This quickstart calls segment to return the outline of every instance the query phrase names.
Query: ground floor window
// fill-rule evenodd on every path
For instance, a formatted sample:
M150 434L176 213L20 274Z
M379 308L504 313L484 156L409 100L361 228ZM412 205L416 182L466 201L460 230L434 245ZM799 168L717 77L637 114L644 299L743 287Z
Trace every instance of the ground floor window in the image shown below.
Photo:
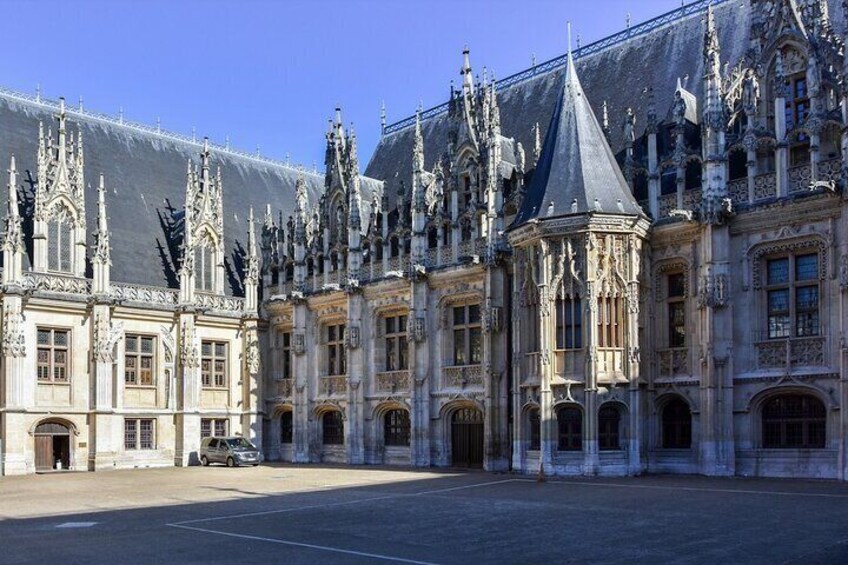
M683 399L677 397L668 401L662 409L662 448L687 449L691 447L691 412L689 406Z
M330 411L323 414L322 421L322 437L324 445L340 445L344 444L344 426L342 414L338 411Z
M582 413L580 409L575 407L565 407L557 410L558 436L558 450L563 451L578 451L582 450Z
M410 420L409 413L405 410L395 409L387 412L384 417L384 442L386 446L408 446L410 442Z
M541 418L539 409L531 409L528 414L529 432L529 450L539 450L541 441Z
M155 449L155 419L125 419L124 444L125 450L146 450Z
M224 437L228 435L228 419L215 419L205 418L201 420L201 438L216 436L217 437Z
M803 394L782 394L767 400L763 407L762 418L763 448L824 448L826 444L826 410L824 404L818 399L811 395Z
M280 440L282 444L289 444L293 443L293 415L292 411L286 411L281 414L281 419L280 423L281 427L281 438Z
M620 436L621 414L620 410L615 406L604 406L599 410L598 419L598 441L600 450L616 450L620 449Z

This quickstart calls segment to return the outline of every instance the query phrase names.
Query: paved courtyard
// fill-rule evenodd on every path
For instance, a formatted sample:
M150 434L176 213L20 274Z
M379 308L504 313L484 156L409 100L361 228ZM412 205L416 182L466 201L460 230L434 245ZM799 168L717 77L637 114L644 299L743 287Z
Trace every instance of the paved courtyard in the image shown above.
M538 481L513 475L333 467L268 465L255 468L231 469L220 467L61 474L0 478L0 563L231 563L236 562L335 563L395 562L416 563L668 562L705 563L848 563L848 485L827 482L681 477Z

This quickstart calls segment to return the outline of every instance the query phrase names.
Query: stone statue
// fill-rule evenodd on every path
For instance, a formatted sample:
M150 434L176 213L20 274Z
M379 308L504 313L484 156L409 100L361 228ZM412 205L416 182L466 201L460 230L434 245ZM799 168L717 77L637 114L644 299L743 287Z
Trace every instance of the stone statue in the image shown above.
M673 107L673 116L678 127L685 125L685 117L687 105L682 95L682 91L679 89L675 91L675 97Z
M742 84L742 102L745 113L750 117L755 116L760 94L759 83L753 69L746 69Z
M635 116L631 107L627 107L626 114L623 127L624 137L625 143L633 144L635 141Z

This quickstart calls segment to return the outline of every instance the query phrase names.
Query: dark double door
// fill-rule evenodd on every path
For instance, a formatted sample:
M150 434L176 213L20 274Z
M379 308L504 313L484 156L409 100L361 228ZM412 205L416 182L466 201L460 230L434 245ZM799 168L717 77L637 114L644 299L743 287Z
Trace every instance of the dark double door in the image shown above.
M456 467L477 468L483 468L483 454L484 434L483 413L473 408L463 408L453 413L451 420L451 437L452 465Z

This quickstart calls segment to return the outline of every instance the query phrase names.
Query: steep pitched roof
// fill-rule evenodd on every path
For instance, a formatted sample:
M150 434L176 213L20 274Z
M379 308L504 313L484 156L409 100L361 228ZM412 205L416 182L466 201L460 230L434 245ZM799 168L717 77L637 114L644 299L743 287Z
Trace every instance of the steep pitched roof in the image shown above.
M586 93L599 110L603 101L607 101L611 125L611 147L616 153L623 149L622 121L627 108L631 107L636 117L636 137L644 131L649 100L646 88L653 89L656 108L662 110L672 106L677 79L688 75L690 79L684 86L700 97L703 72L702 38L705 30L704 15L702 11L677 18L642 34L634 34L590 54L582 55L579 49L575 54L577 70ZM534 142L532 127L537 123L541 124L543 137L558 98L564 74L563 66L547 66L543 64L528 79L498 87L502 134L521 143L529 158ZM382 137L365 171L366 176L387 181L386 192L393 207L400 180L410 185L413 127L400 128ZM733 64L741 58L748 46L751 13L750 2L726 1L715 5L713 9L722 50L722 60ZM449 121L446 113L438 113L422 121L426 167L429 171L447 148ZM838 1L831 0L831 17L840 31L843 26L842 10ZM532 169L532 160L527 167Z
M594 212L637 215L644 214L633 197L579 81L570 52L565 77L536 168L514 225L518 225L531 219Z
M113 282L177 288L178 284L182 218L185 198L186 164L189 159L198 161L202 144L149 132L68 110L69 131L81 130L85 147L86 209L89 242L93 242L97 219L97 180L100 173L105 176L107 213L109 218ZM212 147L211 164L222 171L223 197L226 294L241 295L244 253L247 247L248 211L251 206L259 214L269 202L276 218L279 211L286 217L293 213L297 170L279 163L266 162ZM0 168L7 168L11 154L15 154L19 173L18 179L27 245L31 245L31 206L37 174L36 158L39 120L47 127L55 127L55 104L31 102L0 93ZM310 200L314 203L323 189L323 174L304 173ZM25 256L24 270L32 264Z

